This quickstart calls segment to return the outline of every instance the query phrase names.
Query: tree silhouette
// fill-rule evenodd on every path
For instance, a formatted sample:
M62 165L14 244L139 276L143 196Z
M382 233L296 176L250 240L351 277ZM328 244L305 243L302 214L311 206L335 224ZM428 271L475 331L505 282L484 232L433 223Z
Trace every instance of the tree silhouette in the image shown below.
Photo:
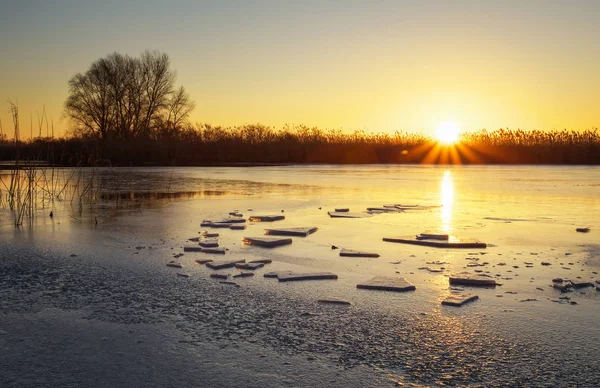
M175 130L186 121L195 105L183 87L175 88L176 73L171 69L169 55L153 51L144 51L138 59L117 53L111 54L94 62L84 74L78 73L69 80L69 95L65 103L65 114L70 119L75 133L104 139L108 138L127 139L142 137L152 137L160 132Z

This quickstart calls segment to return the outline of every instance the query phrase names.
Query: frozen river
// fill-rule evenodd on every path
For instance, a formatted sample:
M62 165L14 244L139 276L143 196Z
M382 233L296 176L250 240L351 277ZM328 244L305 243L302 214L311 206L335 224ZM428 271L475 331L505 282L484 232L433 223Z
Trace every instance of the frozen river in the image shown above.
M551 287L553 278L595 282L600 279L600 167L499 166L276 166L244 168L127 168L55 171L61 182L53 185L54 204L40 193L33 220L16 230L5 198L0 209L0 346L10 351L0 356L0 381L9 386L54 385L130 386L134 385L355 386L399 384L501 386L595 386L600 372L600 292L591 286L563 294ZM286 219L272 224L250 223L245 231L220 230L220 245L229 249L224 258L241 259L269 258L274 261L251 278L237 280L238 289L208 278L212 270L193 262L207 254L187 252L178 258L188 238L198 236L201 220L222 218L235 209L244 214L284 214ZM440 302L449 294L448 274L469 270L471 262L487 263L478 269L503 284L489 289L465 287L480 299L460 308L442 306ZM451 250L387 243L382 237L414 235L424 231L436 231L487 242L487 249ZM273 250L240 244L243 236L261 236L265 227L293 227L318 226L318 232ZM426 205L432 208L351 219L328 218L327 212L342 206L356 212L393 203ZM417 287L415 292L397 293L355 289L357 284L376 276L403 276ZM262 277L263 271L333 271L338 280L284 283ZM343 258L332 246L380 253L380 258ZM343 298L351 306L320 305L315 301L327 297ZM173 259L184 266L178 271L164 265ZM108 370L116 370L106 382L98 378ZM576 233L576 227L591 227L591 233ZM436 261L443 272L426 271ZM190 278L176 277L176 272L186 273Z

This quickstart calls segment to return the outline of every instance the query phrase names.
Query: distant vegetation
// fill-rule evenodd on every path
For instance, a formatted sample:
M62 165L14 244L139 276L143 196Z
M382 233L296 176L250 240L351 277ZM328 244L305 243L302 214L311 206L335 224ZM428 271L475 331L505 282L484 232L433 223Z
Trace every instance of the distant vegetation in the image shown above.
M316 163L349 164L382 163L447 163L482 164L600 164L600 133L597 129L582 132L570 131L531 131L511 130L481 131L464 135L460 144L452 148L439 147L434 140L421 134L398 132L391 134L375 134L358 131L348 133L340 130L324 130L302 126L288 127L279 130L260 125L248 125L237 127L216 127L209 125L186 126L175 130L158 129L143 136L127 139L103 139L92 136L74 136L59 139L39 138L30 141L20 142L20 158L31 160L48 160L60 165L70 166L111 165L115 166L174 165L194 165ZM15 140L0 141L0 160L15 160Z
M15 160L46 161L53 165L68 166L220 165L241 164L329 163L334 164L405 163L516 164L600 164L600 132L596 129L584 131L529 131L501 129L489 132L483 130L463 135L459 145L444 148L425 135L405 132L385 133L371 133L360 131L327 130L300 125L278 129L258 124L228 127L189 123L188 118L195 105L183 87L175 87L175 73L166 54L146 50L138 59L116 53L95 61L85 73L76 74L69 82L69 95L65 105L65 114L70 123L69 135L63 139L50 136L49 124L45 114L38 118L38 138L21 140L18 105L10 103L14 130L10 139L0 123L0 160ZM42 138L44 118L47 136Z

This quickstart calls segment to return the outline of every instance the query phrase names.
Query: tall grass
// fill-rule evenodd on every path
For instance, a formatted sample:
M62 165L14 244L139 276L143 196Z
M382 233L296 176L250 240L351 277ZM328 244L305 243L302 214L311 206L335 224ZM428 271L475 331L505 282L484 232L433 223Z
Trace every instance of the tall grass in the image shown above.
M434 140L423 134L403 132L385 133L371 133L363 131L346 132L339 129L327 130L299 125L278 129L261 125L247 125L232 127L224 127L202 124L175 130L155 130L148 136L127 140L86 138L73 136L59 139L48 138L38 138L22 143L19 151L8 141L0 142L0 157L15 158L15 152L20 151L22 158L30 158L51 147L56 151L56 164L63 166L95 166L101 161L115 166L174 165L203 165L281 163L326 163L339 164L440 162L427 157L430 153L439 148ZM584 131L531 131L500 129L489 132L485 130L464 134L456 150L460 163L479 163L600 164L600 132L596 129Z
M94 186L95 176L95 168L87 172L76 168L61 172L57 167L54 160L54 146L60 142L54 138L54 131L52 127L52 137L48 137L42 140L23 142L20 135L20 125L18 104L10 102L14 131L13 139L9 140L0 138L0 160L9 160L10 162L0 167L1 171L6 173L0 176L0 206L9 208L13 215L14 225L18 227L22 226L26 220L32 222L40 210L50 211L47 215L53 215L55 201L64 198L69 187L68 193L72 193L71 202L73 202L75 193L79 193L78 198L81 206L84 196L98 196ZM80 174L76 184L72 183L74 174ZM40 133L44 121L39 121ZM85 188L80 191L80 184Z

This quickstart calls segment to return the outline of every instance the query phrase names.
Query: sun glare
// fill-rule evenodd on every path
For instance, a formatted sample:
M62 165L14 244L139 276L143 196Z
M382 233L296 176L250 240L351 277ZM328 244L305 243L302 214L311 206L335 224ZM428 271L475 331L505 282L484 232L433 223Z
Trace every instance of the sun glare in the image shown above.
M436 137L439 142L445 144L450 145L456 143L458 139L459 135L459 126L455 122L447 121L439 124L436 130Z

